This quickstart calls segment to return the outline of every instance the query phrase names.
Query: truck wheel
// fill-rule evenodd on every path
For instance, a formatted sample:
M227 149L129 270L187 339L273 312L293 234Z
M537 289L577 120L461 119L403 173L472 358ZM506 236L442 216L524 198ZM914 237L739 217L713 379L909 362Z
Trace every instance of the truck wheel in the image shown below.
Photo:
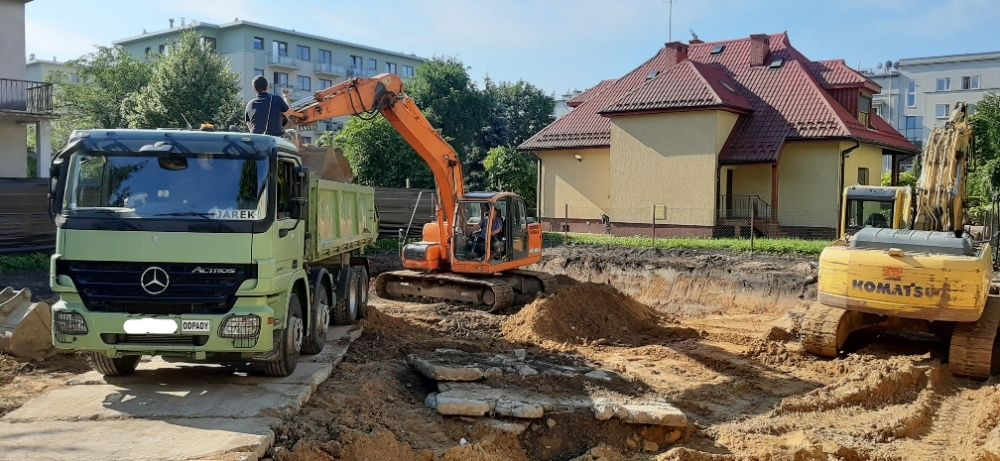
M367 317L368 309L368 303L370 284L369 274L366 267L362 266L356 266L354 269L359 287L358 298L358 308L357 310L359 319Z
M360 287L357 278L357 271L349 267L342 269L346 271L347 280L345 285L344 296L338 300L332 314L334 324L339 325L352 325L358 318L358 311Z
M118 358L109 358L104 353L98 352L92 352L90 355L91 362L95 370L101 373L105 376L123 376L133 374L142 356L125 356Z
M322 351L326 342L326 335L329 328L330 303L329 288L328 284L324 281L317 285L313 299L313 310L312 321L302 347L302 354L316 354Z
M296 295L291 293L288 308L288 317L285 328L281 332L276 345L278 352L276 357L264 363L264 374L268 376L283 377L290 375L296 368L303 342L303 324L300 298Z

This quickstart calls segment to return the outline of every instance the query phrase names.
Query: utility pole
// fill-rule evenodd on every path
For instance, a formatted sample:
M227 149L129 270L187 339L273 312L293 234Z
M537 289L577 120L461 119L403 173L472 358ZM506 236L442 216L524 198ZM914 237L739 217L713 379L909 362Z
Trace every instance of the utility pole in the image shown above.
M662 0L663 2L668 4L669 6L668 32L668 43L672 41L672 10L673 4L679 0Z

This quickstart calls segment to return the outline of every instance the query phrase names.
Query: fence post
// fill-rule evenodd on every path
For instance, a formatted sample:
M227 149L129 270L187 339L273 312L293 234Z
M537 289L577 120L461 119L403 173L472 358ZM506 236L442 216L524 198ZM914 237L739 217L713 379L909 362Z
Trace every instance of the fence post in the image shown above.
M654 203L652 206L651 224L652 230L651 236L652 234L652 246L654 250L656 247L656 226L655 228L656 220L656 206Z
M750 209L750 255L752 256L754 252L755 248L754 249L755 243L755 230L754 226L755 216L755 206L751 206Z

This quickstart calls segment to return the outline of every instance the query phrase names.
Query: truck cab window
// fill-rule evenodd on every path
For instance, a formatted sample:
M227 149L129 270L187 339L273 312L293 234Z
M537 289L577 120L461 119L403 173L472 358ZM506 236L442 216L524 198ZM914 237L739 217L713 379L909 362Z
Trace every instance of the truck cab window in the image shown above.
M294 166L293 162L284 160L279 160L278 164L277 179L277 219L285 219L289 217L292 205L292 200L293 174Z

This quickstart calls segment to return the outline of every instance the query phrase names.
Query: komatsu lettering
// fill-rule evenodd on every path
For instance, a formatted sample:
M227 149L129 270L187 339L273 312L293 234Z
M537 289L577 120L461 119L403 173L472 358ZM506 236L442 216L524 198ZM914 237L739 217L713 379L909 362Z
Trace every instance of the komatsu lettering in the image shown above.
M929 286L920 286L914 283L906 284L893 283L883 281L875 282L856 279L852 281L852 288L856 290L862 290L869 293L875 293L887 295L911 297L916 298L940 296L947 293L947 288L940 288Z

